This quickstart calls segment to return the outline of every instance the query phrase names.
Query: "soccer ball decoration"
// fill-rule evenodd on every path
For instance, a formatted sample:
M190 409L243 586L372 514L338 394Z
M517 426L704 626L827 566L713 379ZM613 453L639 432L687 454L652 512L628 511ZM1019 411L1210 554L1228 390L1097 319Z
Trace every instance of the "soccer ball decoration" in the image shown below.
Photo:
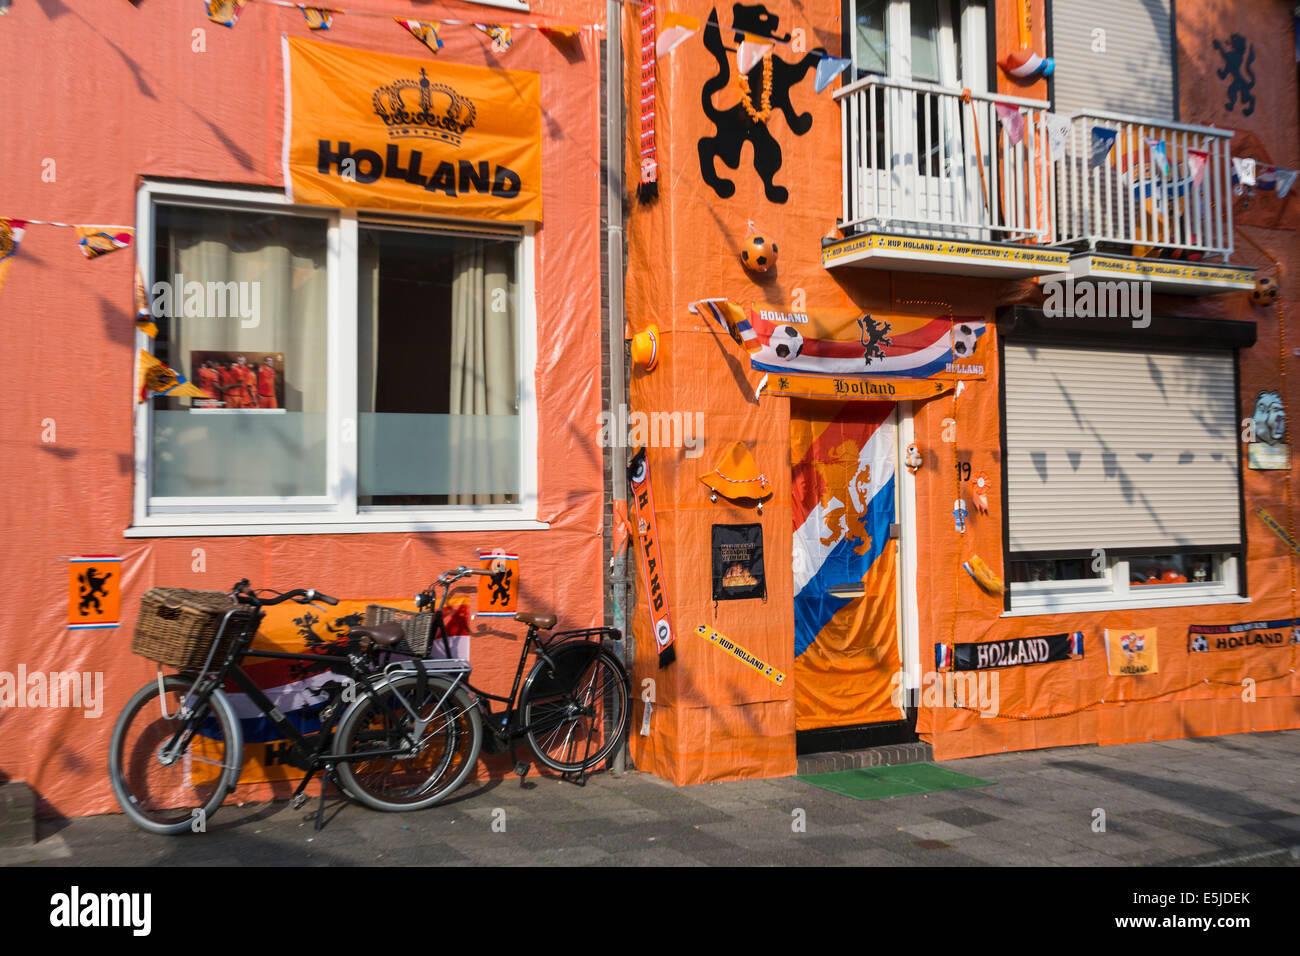
M956 325L953 330L953 351L955 359L968 359L973 355L977 342L977 333L971 325L964 323Z
M1277 283L1274 279L1267 277L1258 277L1254 288L1251 292L1251 301L1258 306L1265 306L1270 305L1276 301L1279 291Z
M741 249L740 256L742 263L746 269L752 272L765 273L775 265L778 257L778 249L775 242L763 236L751 232L745 239Z
M769 343L777 357L783 361L790 362L800 354L804 344L803 337L797 329L789 325L777 325L773 330Z

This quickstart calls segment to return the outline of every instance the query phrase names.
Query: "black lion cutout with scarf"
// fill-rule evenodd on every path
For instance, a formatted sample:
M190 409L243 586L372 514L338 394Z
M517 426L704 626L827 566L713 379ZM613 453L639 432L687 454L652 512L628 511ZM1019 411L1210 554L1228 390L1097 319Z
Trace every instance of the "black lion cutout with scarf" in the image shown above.
M773 182L782 164L782 149L763 121L752 119L741 103L722 111L713 105L713 96L733 84L727 49L723 45L715 8L704 32L704 44L718 63L718 72L703 85L701 99L704 113L717 129L716 134L699 139L698 150L703 180L723 199L735 194L735 183L718 175L715 164L719 158L732 171L739 168L743 145L747 141L752 144L754 169L763 180L766 198L773 203L786 203L789 197L787 189ZM817 65L825 51L819 47L792 65L771 53L771 109L782 113L792 132L799 137L806 134L812 126L811 113L796 114L790 98L790 90ZM733 9L733 29L783 42L790 40L790 35L777 36L779 17L769 12L763 4L734 4ZM750 99L756 107L763 85L764 64L762 59L746 73ZM737 31L736 42L744 38Z

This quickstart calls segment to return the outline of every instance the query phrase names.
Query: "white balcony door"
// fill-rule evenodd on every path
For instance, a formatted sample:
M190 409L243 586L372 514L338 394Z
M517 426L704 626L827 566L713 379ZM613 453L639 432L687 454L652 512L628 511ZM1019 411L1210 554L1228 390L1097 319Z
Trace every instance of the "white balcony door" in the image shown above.
M854 29L852 52L856 77L874 74L902 84L880 87L869 107L868 134L876 139L860 151L864 166L857 181L873 193L879 219L892 231L929 235L971 235L954 230L953 224L978 220L981 202L973 147L967 150L963 144L973 141L969 108L959 100L962 88L987 92L986 7L983 0L849 0Z

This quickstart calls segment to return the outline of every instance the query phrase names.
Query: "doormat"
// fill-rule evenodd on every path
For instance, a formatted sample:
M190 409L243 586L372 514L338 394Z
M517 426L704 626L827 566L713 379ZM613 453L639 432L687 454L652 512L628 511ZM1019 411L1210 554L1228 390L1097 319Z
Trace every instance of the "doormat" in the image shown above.
M865 768L805 775L799 775L799 779L819 788L860 800L867 800L938 791L987 786L993 782L925 763L896 766Z

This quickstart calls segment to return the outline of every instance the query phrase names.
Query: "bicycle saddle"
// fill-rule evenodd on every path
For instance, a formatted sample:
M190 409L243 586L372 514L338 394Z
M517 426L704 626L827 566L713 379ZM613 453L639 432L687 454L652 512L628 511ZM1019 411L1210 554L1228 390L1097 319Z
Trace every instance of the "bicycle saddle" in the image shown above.
M352 626L348 632L350 636L369 640L378 645L385 646L393 645L405 637L404 627L399 622L388 622L370 626Z
M517 612L514 618L517 621L542 630L548 630L554 627L557 619L554 614L535 614L524 612Z

